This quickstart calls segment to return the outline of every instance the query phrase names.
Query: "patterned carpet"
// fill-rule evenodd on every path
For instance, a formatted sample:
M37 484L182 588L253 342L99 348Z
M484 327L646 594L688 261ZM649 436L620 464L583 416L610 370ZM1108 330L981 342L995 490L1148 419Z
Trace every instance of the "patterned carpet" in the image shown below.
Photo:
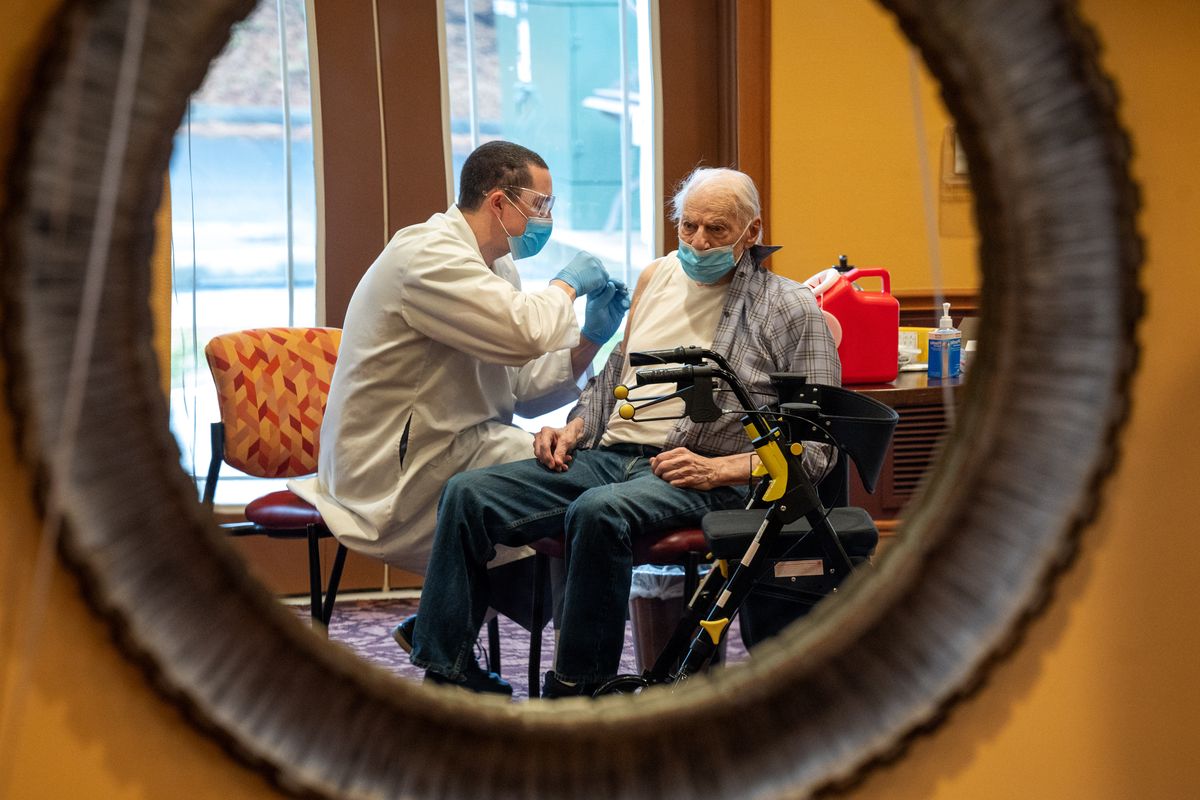
M408 615L418 610L417 599L387 599L383 600L348 600L337 603L330 625L329 638L347 646L364 659L403 678L419 681L423 679L423 671L411 665L407 656L391 638L391 628ZM504 616L500 616L500 633L502 674L514 687L514 699L528 699L528 660L530 633ZM735 619L730 629L725 657L726 664L734 664L747 658ZM626 623L626 641L622 656L621 673L637 673L641 671L636 663L633 625ZM539 674L550 668L553 654L552 629L548 625L543 634L543 662ZM486 644L486 630L477 649L480 664L484 663L482 647ZM302 605L292 607L299 616L307 619L308 607ZM645 636L650 630L639 613L639 632ZM642 605L639 611L650 611L649 606Z

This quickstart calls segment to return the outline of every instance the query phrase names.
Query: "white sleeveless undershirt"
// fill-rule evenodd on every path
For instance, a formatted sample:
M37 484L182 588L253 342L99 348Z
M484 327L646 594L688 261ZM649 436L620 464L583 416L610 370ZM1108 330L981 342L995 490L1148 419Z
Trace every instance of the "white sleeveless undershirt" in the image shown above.
M630 388L629 399L639 406L638 400L669 394L675 390L675 384L653 384L636 388L636 368L630 367L628 354L632 352L667 349L683 346L711 347L730 284L701 285L686 276L677 257L672 253L660 261L642 291L625 346L625 357L620 382ZM639 411L633 421L624 420L616 413L622 404L618 401L600 442L601 446L627 443L661 447L684 410L683 398L675 398ZM638 420L653 417L671 417L667 419L647 421Z

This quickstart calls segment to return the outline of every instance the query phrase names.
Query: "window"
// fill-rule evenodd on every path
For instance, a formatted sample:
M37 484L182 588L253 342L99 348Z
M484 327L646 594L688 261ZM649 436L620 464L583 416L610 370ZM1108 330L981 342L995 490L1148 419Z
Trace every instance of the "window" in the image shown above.
M504 138L534 149L548 162L555 184L554 234L542 254L517 262L525 286L542 287L581 248L601 257L610 273L633 286L641 269L654 257L660 215L655 181L650 0L536 2L528 0L445 0L451 146L455 181L468 154L482 142ZM540 419L522 421L531 430L565 421L566 408ZM615 343L610 342L596 359L601 363Z
M316 223L312 125L304 0L262 0L250 16L237 27L227 48L213 64L203 85L192 98L176 138L170 166L173 272L171 391L171 425L182 451L183 463L201 491L210 455L209 424L219 419L215 392L202 351L214 334L251 327L315 324ZM243 503L264 491L262 480L242 477L226 465L218 485L217 503Z

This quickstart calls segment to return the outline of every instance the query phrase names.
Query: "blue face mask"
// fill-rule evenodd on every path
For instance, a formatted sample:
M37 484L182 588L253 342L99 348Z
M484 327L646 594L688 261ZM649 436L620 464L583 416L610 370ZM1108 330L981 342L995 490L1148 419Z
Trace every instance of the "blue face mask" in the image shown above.
M553 224L552 219L536 217L531 218L524 214L516 204L509 201L528 220L524 233L519 236L508 235L508 241L513 259L517 260L534 256L542 250L551 236ZM502 228L508 233L501 221Z
M737 260L734 256L734 246L731 244L698 251L684 241L679 241L678 256L685 273L689 278L700 283L709 284L716 283L736 266ZM739 238L745 235L749 228L749 223Z

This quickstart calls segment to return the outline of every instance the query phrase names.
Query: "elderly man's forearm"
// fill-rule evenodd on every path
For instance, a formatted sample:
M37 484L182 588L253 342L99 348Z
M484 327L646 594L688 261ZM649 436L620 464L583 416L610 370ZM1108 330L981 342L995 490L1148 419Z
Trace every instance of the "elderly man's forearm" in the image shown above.
M581 337L578 345L571 350L571 366L573 375L577 377L583 373L591 363L601 346L584 337Z

